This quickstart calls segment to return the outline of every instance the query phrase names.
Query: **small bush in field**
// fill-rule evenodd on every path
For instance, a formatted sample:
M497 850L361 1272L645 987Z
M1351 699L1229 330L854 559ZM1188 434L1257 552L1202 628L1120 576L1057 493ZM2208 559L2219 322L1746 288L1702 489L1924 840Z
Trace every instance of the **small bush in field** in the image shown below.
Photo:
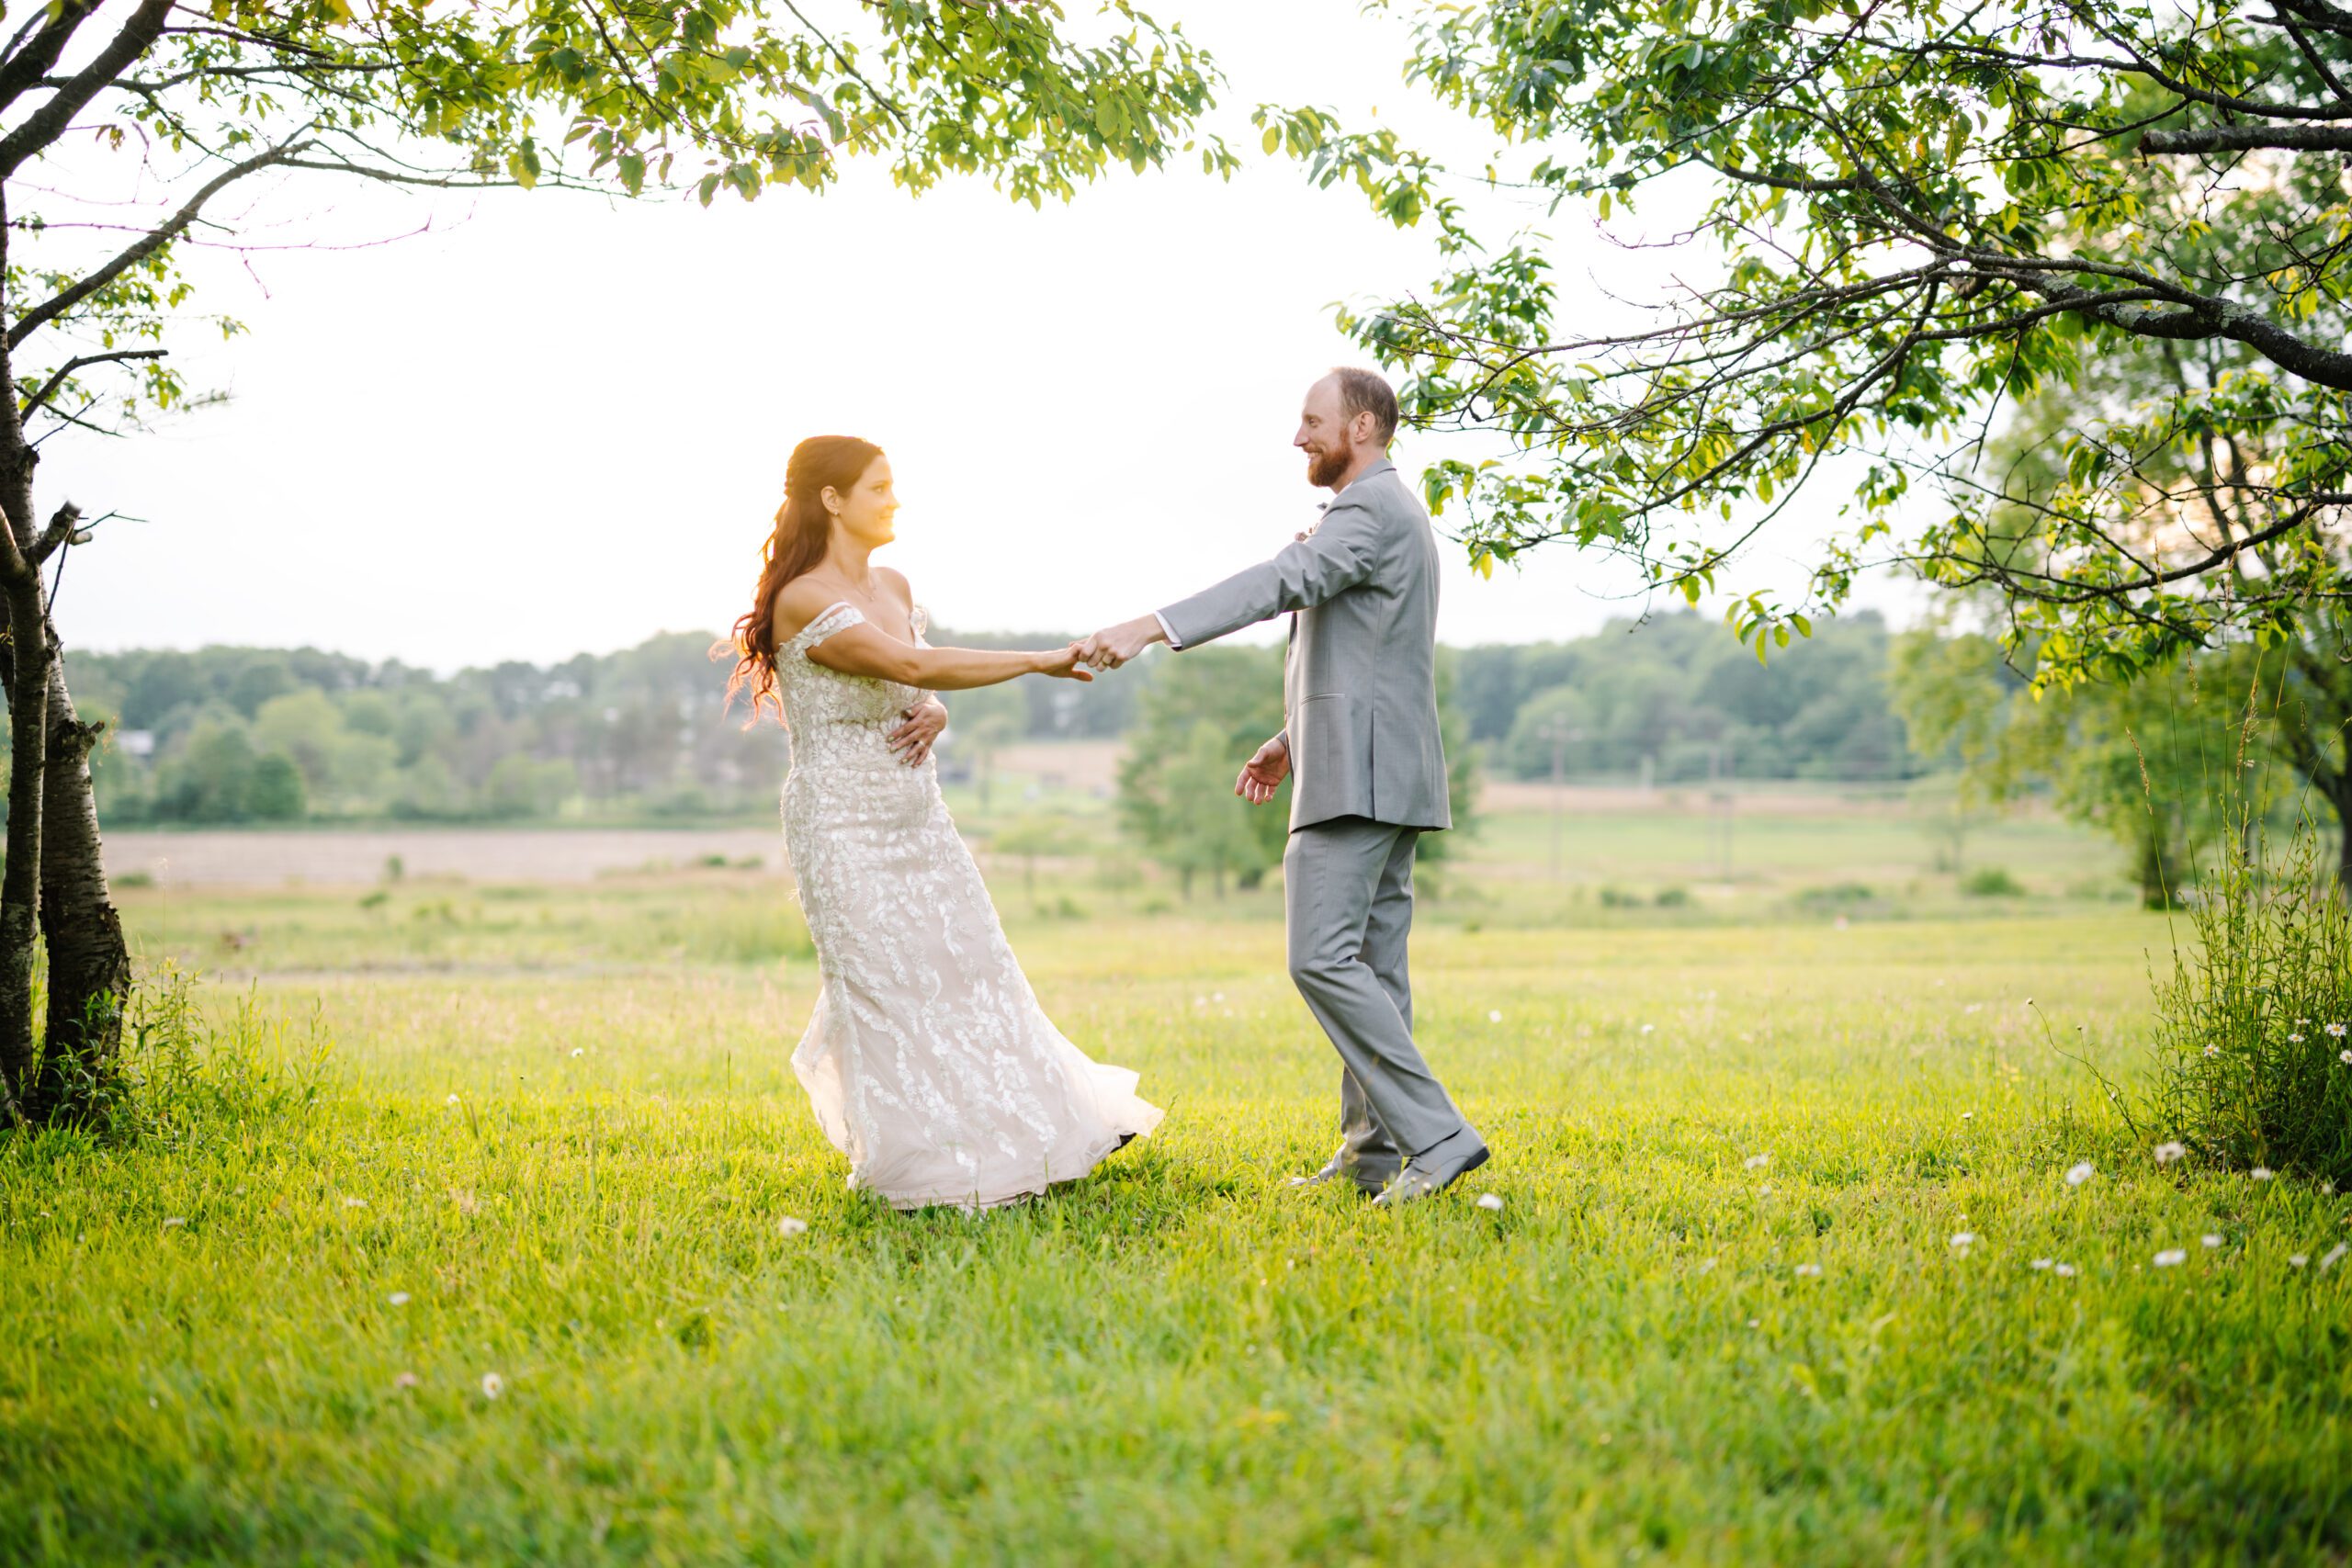
M1962 891L1971 897L2015 897L2024 895L2025 889L2005 868L1986 867L1971 874L1962 883Z
M2320 850L2317 831L2305 817L2279 864L2268 864L2264 834L2233 833L2189 905L2195 944L2176 952L2173 976L2156 987L2158 1074L2147 1105L2156 1132L2211 1163L2229 1168L2269 1168L2352 1183L2352 917Z
M269 1122L311 1105L329 1073L332 1041L319 1011L297 1022L265 1008L254 991L240 995L221 1017L209 1016L196 1004L193 976L168 963L138 981L125 1003L121 1048L102 1082L77 1089L77 1098L95 1108L94 1122L107 1134L130 1139L185 1145L204 1127L224 1128Z

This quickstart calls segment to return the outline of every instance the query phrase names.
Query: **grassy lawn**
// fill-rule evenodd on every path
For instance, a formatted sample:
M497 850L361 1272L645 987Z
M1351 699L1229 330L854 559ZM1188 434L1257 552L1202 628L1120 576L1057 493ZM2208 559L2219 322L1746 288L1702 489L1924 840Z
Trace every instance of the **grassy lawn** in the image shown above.
M467 886L132 897L141 944L219 970L203 1005L225 1031L318 1018L335 1042L315 1103L208 1117L179 1141L108 1146L60 1134L0 1145L0 1540L10 1562L2342 1562L2352 1549L2352 1264L2321 1265L2346 1232L2346 1201L2303 1185L2160 1170L2073 1055L2128 1080L2142 1060L2148 955L2168 951L2163 919L2061 896L2095 840L2013 863L2052 886L2000 918L1924 896L1909 919L1798 918L1792 890L1898 855L1872 840L1849 864L1813 848L1719 920L1559 919L1495 862L1544 853L1542 819L1509 822L1429 915L1414 957L1422 1037L1498 1157L1449 1199L1396 1213L1280 1184L1329 1152L1334 1060L1285 981L1271 892L1146 914L1148 891L999 877L1014 942L1048 1010L1091 1053L1137 1068L1169 1121L1089 1181L989 1216L890 1214L847 1192L786 1065L815 979L804 933L774 877L733 871L620 878L570 889ZM1675 875L1652 846L1623 874Z

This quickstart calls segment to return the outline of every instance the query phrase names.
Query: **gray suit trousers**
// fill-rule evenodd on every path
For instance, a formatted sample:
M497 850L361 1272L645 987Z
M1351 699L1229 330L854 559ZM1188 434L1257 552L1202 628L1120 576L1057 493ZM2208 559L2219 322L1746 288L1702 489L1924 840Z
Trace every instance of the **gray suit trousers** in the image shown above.
M1284 858L1289 968L1296 987L1342 1059L1342 1160L1359 1184L1374 1189L1396 1175L1402 1162L1464 1129L1465 1121L1424 1061L1411 1035L1411 1001L1407 953L1413 908L1412 869L1419 829L1349 816L1303 827L1291 833Z

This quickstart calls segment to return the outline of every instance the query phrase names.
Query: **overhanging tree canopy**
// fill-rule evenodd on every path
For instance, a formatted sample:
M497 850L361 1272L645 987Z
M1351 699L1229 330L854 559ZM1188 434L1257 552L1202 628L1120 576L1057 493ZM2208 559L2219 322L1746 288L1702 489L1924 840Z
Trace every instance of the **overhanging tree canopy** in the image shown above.
M1329 180L1352 175L1399 220L1435 215L1450 268L1423 295L1347 315L1372 351L1411 372L1406 412L1425 429L1505 433L1519 460L1440 462L1426 481L1476 556L1505 558L1561 537L1630 556L1655 584L1698 595L1722 585L1728 560L1840 455L1857 458L1856 524L1829 546L1804 595L1738 594L1730 618L1759 651L1844 599L1870 558L1909 558L1938 581L1996 585L2011 607L2010 647L2033 651L2045 682L2129 674L2180 648L2284 630L2352 593L2336 530L2352 498L2352 355L2344 343L2352 133L2352 11L2324 0L1979 5L1949 0L1503 0L1430 9L1408 74L1531 153L1525 183L1555 202L1591 197L1603 221L1665 186L1702 194L1696 234L1720 254L1720 277L1654 301L1648 319L1618 334L1575 333L1539 239L1484 244L1434 164L1315 111L1261 109L1261 122ZM2219 346L2227 373L2092 411L2059 438L2060 484L2026 498L1980 460L2007 399L2076 378L2086 359L2130 342ZM1893 543L1902 508L1929 494L1937 515L1916 537Z
M974 174L1035 206L1117 166L1144 169L1193 151L1212 173L1235 162L1216 137L1193 135L1216 84L1212 63L1183 34L1111 0L1096 26L1078 28L1049 0L57 0L27 12L0 51L0 381L15 390L0 426L0 595L6 596L11 758L6 874L0 884L0 1110L22 1118L93 1105L118 1029L129 964L104 879L85 759L97 729L79 721L64 686L42 575L93 532L71 505L39 522L33 488L38 443L65 427L124 431L187 393L166 356L192 300L180 254L191 243L234 244L261 181L342 177L463 190L548 185L752 197L773 186L820 188L854 156L879 160L909 188ZM47 1028L34 1031L36 932L49 955Z

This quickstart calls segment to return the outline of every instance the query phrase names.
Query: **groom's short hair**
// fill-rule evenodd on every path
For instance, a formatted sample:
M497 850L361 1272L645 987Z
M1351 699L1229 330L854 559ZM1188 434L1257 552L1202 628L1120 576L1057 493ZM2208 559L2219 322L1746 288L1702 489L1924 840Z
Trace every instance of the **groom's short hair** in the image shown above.
M1373 370L1344 367L1333 368L1331 375L1338 380L1344 419L1351 421L1360 412L1374 415L1379 443L1385 447L1393 439L1399 419L1398 406L1395 391L1386 379Z

